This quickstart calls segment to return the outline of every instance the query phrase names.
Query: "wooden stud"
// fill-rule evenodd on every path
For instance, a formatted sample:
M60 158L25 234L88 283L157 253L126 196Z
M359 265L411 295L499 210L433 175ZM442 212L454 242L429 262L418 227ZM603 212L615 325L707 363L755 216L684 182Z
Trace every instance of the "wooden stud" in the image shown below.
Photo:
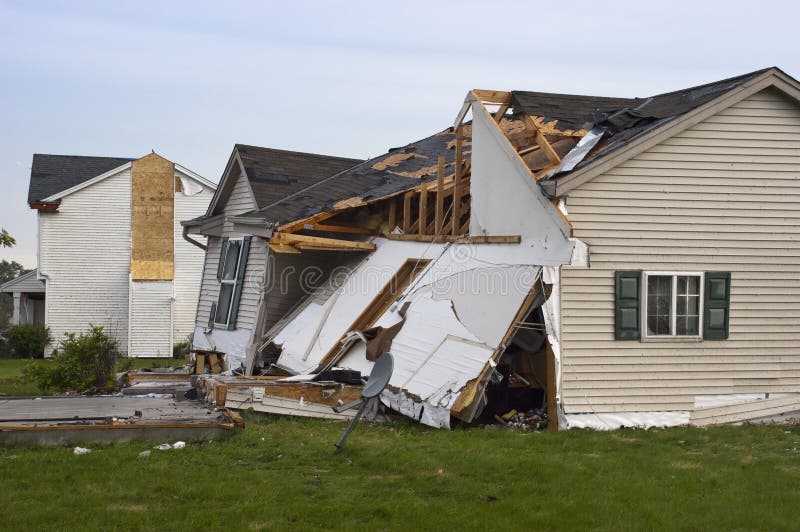
M390 232L394 230L397 225L397 204L395 198L391 198L389 201L389 211L388 213L389 227L388 231Z
M428 198L427 194L428 192L426 187L422 187L420 191L419 200L419 210L418 233L421 234L425 234L427 226L427 204Z
M494 115L494 120L499 123L509 108L509 103L502 103Z
M203 374L205 367L205 355L201 354L195 354L195 374Z
M556 370L555 357L549 342L546 339L546 387L545 391L546 401L546 407L548 422L547 427L548 431L558 431L558 414L556 400Z
M412 222L411 217L411 199L414 194L413 192L409 192L404 195L403 202L403 216L402 229L404 233L408 233L410 230Z
M452 234L456 235L460 225L460 202L461 186L460 182L462 173L462 148L463 132L461 124L456 129L455 158L455 167L453 191L452 224Z
M441 154L438 158L438 171L436 185L435 210L435 233L440 234L442 230L444 207L444 197L442 193L444 185L444 179L445 157Z
M548 160L553 166L559 164L561 160L557 153L554 150L531 116L526 116L524 123L525 123L526 127L535 131L535 141L540 146Z
M285 254L289 253L290 254L295 254L302 253L298 249L292 246L283 244L277 244L269 243L268 245L270 249L276 253Z

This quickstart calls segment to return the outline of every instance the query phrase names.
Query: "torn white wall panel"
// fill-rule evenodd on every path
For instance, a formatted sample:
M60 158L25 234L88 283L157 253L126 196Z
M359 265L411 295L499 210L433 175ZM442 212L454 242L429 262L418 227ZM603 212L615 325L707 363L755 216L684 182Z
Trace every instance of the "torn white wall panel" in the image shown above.
M570 230L566 222L544 195L531 173L482 104L476 101L473 105L473 126L472 130L470 235L518 235L534 244L537 260L534 264L545 265L555 265L569 263L573 243L568 241Z
M542 280L551 287L550 295L542 306L542 311L549 344L554 357L554 363L556 372L555 381L556 387L555 396L560 405L561 393L561 301L560 268L556 267L547 266L542 268Z
M506 305L514 307L511 317L536 280L538 268L526 265L531 264L530 250L525 244L457 245L394 241L378 238L374 241L377 248L349 277L339 289L340 295L331 298L323 305L311 305L283 330L279 334L275 342L283 348L278 364L292 372L301 373L315 369L324 355L335 346L360 314L408 259L431 259L429 266L407 289L406 294L431 293L435 287L437 296L451 292L455 301L463 301L460 306L472 304L470 297L482 292L458 294L458 290L472 292L466 281L475 282L491 298L493 309ZM496 342L509 326L495 317L480 325L481 334ZM464 311L470 321L474 323L476 311ZM391 323L379 319L377 325L387 326L397 322L395 317ZM327 313L327 318L320 330L318 321ZM489 291L488 281L493 281L497 284ZM484 272L464 276L467 271ZM483 305L482 299L474 304ZM406 300L405 296L400 298L400 303ZM313 340L312 350L307 350Z
M238 368L245 361L245 350L251 339L253 330L244 328L238 328L234 330L220 329L213 329L206 334L206 328L197 325L195 328L192 345L194 349L218 351L226 354L226 360L230 369Z

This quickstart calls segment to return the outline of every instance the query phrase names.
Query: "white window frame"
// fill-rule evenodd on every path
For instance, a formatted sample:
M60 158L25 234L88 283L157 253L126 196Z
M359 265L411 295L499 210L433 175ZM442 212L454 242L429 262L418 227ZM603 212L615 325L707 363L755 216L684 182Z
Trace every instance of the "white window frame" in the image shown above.
M642 294L640 302L641 312L641 339L647 341L697 341L702 340L703 327L705 288L705 273L693 271L644 271L642 277ZM670 329L673 333L666 335L649 335L647 331L648 276L671 276L672 280L670 310ZM699 277L698 335L675 335L676 327L677 276L692 276Z
M219 288L217 298L215 315L213 322L215 326L221 326L228 327L230 323L231 313L235 297L236 285L242 260L242 252L244 248L244 238L229 238L226 243L224 251L226 256L222 258L223 264L223 270L222 275L219 281ZM231 242L239 242L239 252L233 279L227 280L224 279L224 266L226 262L228 250ZM220 313L220 298L222 291L223 284L232 284L233 286L226 316L226 322L218 322L217 317Z

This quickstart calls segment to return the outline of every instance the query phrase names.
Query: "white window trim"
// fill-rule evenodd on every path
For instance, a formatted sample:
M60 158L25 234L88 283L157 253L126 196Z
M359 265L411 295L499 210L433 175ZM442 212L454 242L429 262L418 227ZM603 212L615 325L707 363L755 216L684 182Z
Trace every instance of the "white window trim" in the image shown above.
M219 288L217 296L217 304L213 324L216 326L221 326L228 327L230 323L231 311L233 305L235 293L235 287L241 265L243 247L243 238L229 238L224 251L226 256L231 242L240 242L238 257L233 279L230 280L220 279L219 284ZM217 317L220 312L219 302L223 284L232 284L233 286L226 316L226 322L222 323L217 321ZM227 257L223 257L223 277L224 275L224 267Z
M703 332L704 305L705 291L705 273L694 271L644 271L642 277L642 295L640 300L641 314L641 331L640 338L644 341L701 341ZM651 276L672 276L672 299L670 303L670 329L674 332L676 329L676 315L675 308L677 297L677 276L695 276L699 277L698 330L698 334L691 336L671 334L669 335L647 335L647 317L648 277Z

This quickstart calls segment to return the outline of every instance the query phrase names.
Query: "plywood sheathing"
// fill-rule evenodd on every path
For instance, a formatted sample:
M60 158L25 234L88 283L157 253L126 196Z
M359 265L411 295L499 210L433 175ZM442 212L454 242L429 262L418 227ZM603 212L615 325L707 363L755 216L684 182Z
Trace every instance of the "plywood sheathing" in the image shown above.
M131 175L131 277L136 281L172 280L174 276L174 204L175 176L174 163L154 153L146 156L132 162Z

